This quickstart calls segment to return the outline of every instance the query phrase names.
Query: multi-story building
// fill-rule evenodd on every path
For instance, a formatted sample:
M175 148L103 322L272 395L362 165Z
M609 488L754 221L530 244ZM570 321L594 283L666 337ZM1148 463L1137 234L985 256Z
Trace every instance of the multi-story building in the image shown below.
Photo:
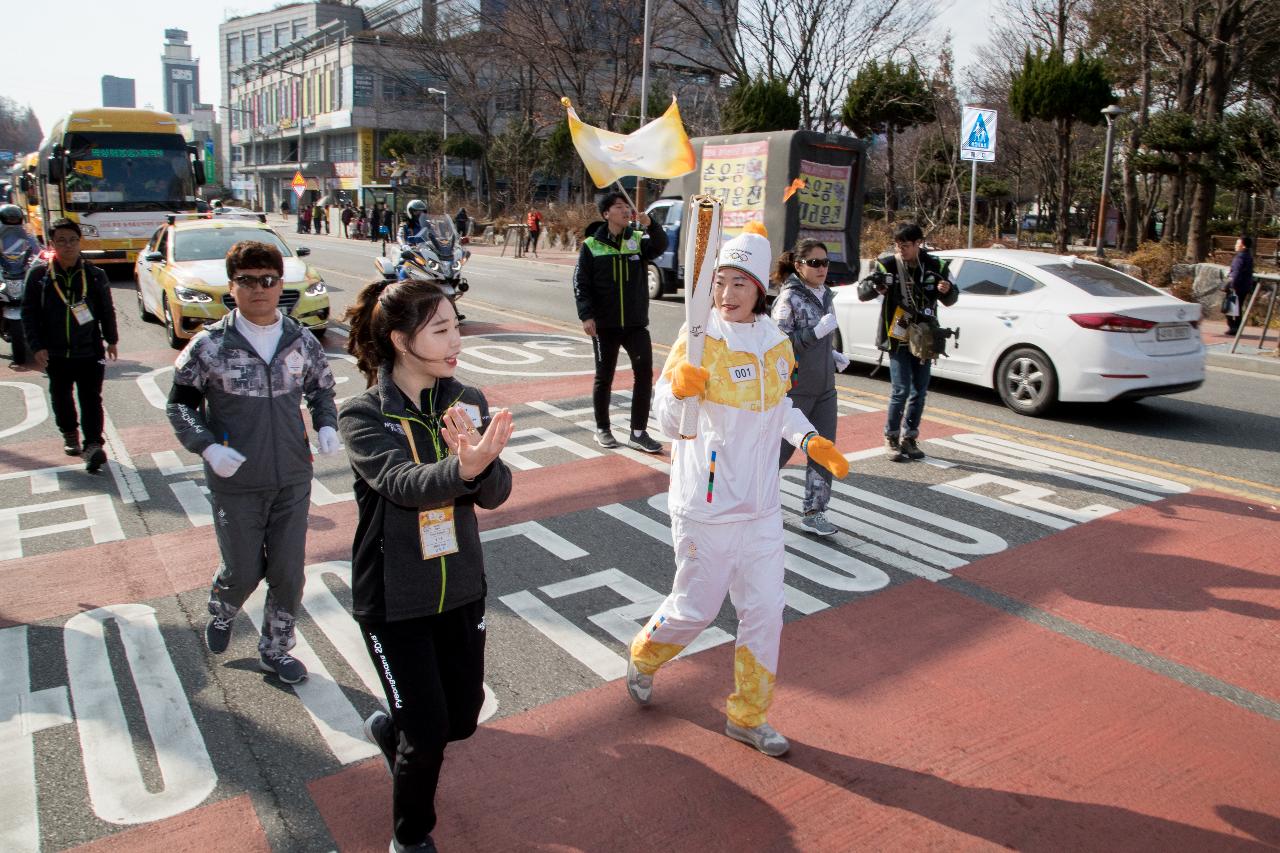
M199 60L192 57L192 46L187 42L188 32L180 29L166 29L164 33L166 39L162 56L163 101L165 110L180 119L190 116L194 106L199 100Z
M254 192L257 183L239 168L245 147L232 144L231 138L234 131L249 128L249 114L236 112L232 89L244 82L244 69L263 58L310 37L322 28L331 26L339 32L357 33L365 28L364 12L360 7L333 2L299 2L280 6L267 12L231 18L219 26L220 82L220 102L228 114L221 118L221 168L223 176L230 175L240 185L233 187L241 194ZM256 66L253 70L254 77L260 72Z
M134 78L123 78L105 74L101 79L102 97L102 107L136 108L135 83Z
M216 110L212 104L197 103L193 105L191 115L179 120L179 128L188 141L200 147L205 169L206 188L215 193L224 173L219 171L221 147L221 130Z

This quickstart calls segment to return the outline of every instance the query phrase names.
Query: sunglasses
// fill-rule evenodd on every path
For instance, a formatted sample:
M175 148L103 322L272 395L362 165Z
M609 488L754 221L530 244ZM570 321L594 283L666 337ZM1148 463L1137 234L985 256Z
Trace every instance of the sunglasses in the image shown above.
M260 287L264 289L270 289L280 282L283 277L271 274L259 276L240 274L231 278L231 281L238 286L250 289L254 289Z
M828 258L810 258L808 259L803 259L798 261L798 263L812 268L824 268L828 267L830 262Z

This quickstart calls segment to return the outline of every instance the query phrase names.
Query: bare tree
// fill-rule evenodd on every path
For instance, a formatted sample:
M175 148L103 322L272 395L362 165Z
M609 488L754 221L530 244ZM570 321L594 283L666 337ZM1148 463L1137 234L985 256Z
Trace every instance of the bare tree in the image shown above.
M802 126L827 131L838 128L846 86L858 68L872 58L889 57L909 44L917 47L931 17L930 9L898 0L743 0L739 2L706 3L701 0L669 0L686 22L682 30L697 37L665 47L689 64L726 77L735 85L760 76L782 79L801 101ZM696 44L701 50L688 49L688 44Z

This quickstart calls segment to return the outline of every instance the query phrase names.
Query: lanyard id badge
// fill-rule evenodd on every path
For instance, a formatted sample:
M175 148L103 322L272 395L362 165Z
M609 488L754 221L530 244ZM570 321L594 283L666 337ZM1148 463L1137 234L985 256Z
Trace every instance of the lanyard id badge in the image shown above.
M432 559L453 554L459 551L454 516L454 509L451 504L441 507L420 510L418 517L419 537L423 559ZM412 458L416 464L422 464L413 438L411 425L408 419L399 418L410 448Z
M88 305L84 301L71 306L71 310L77 322L81 325L87 325L93 322L94 318Z
M454 507L451 505L432 509L420 510L418 519L420 543L424 560L455 554L459 551L454 518Z
M890 326L889 337L900 341L906 341L908 336L906 317L906 313L902 307L898 307L895 311Z

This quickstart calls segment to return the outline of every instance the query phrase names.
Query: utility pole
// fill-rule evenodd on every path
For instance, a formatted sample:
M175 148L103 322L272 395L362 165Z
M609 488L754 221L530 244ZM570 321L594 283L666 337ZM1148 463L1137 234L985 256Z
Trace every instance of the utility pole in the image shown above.
M640 125L642 128L647 121L647 111L649 60L650 26L651 18L650 14L651 0L644 0L643 32L642 41L642 64L640 106ZM646 202L644 178L636 177L636 197L637 213L641 213Z

